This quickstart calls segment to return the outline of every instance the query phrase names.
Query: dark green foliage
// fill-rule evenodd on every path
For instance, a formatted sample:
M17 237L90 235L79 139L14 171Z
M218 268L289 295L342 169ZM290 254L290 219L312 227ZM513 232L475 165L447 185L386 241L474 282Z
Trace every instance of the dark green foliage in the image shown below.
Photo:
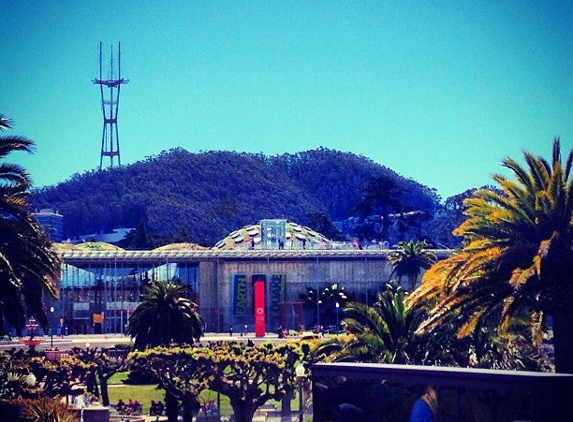
M419 336L415 333L419 325L424 318L424 312L418 308L407 312L404 300L406 293L403 289L389 283L378 297L379 301L372 307L356 302L348 302L344 308L345 319L341 322L347 333L352 334L348 337L337 337L323 342L315 353L327 355L330 360L339 361L375 362L408 364L427 362L428 358L425 354L429 349L429 336L425 337ZM429 358L436 359L437 355Z
M22 136L0 136L0 200L0 332L4 332L4 321L8 323L19 331L24 327L26 316L34 316L42 327L47 327L47 318L44 306L44 293L57 297L55 281L59 276L60 260L52 248L51 242L31 215L28 202L31 186L31 180L27 171L19 165L5 162L4 159L14 151L34 152L34 142ZM10 121L0 113L0 132L10 128Z
M54 208L64 215L64 227L67 237L72 238L91 233L105 232L118 227L139 227L142 232L132 238L127 246L137 248L149 248L176 241L186 241L211 246L232 231L265 218L285 218L304 225L317 224L316 230L326 229L332 237L338 235L330 226L330 221L346 220L351 214L351 210L361 198L364 187L371 177L390 178L403 194L400 199L405 209L423 210L432 216L439 199L433 191L361 156L321 148L316 150L270 157L258 154L217 151L190 153L182 149L175 149L131 165L77 175L65 182L38 190L32 200L35 208Z
M184 297L186 292L185 287L174 282L165 282L157 279L145 286L145 292L141 297L141 301L129 318L126 334L134 338L134 347L141 350L150 347L188 344L192 345L195 340L199 340L202 334L202 318L196 311L197 305Z
M424 241L415 242L411 240L406 242L399 242L396 246L397 249L390 252L387 260L394 268L391 274L391 279L394 275L398 276L398 280L401 284L401 278L405 275L408 279L408 291L414 290L419 275L423 269L428 269L437 261L437 257L432 251L428 249L429 245Z

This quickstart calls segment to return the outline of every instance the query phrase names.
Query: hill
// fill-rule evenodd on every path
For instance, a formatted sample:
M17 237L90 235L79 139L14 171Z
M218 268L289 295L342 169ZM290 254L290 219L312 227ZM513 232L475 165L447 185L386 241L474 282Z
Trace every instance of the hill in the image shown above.
M352 209L362 197L364 188L372 177L391 178L403 193L401 200L405 210L423 210L432 216L439 202L434 191L364 157L350 153L320 148L293 154L285 154L277 156L223 151L212 151L193 153L180 149L171 150L130 165L77 175L62 183L35 191L30 201L34 209L53 208L63 215L65 236L72 239L87 233L109 232L116 227L139 227L140 235L148 236L149 247L171 242L191 242L211 246L236 228L255 223L264 218L284 218L306 225L326 220L330 221L343 220L352 215ZM329 227L312 227L320 231Z

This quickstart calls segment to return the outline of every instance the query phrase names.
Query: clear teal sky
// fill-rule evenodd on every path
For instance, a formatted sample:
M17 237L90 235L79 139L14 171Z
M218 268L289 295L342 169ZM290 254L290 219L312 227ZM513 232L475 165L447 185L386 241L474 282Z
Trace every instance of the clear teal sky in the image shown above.
M11 133L28 136L37 142L37 153L31 157L19 152L11 158L29 169L37 187L54 184L99 166L102 123L99 88L90 81L98 75L99 43L103 41L105 70L111 47L122 41L122 75L131 81L122 88L118 123L122 164L132 163L178 146L190 151L225 150L256 152L272 155L324 147L362 155L435 189L444 198L490 182L490 173L503 171L498 162L507 155L521 160L524 149L549 158L553 136L560 136L565 150L573 148L573 2L531 1L307 1L164 1L0 0L0 37L2 41L0 111L14 121Z

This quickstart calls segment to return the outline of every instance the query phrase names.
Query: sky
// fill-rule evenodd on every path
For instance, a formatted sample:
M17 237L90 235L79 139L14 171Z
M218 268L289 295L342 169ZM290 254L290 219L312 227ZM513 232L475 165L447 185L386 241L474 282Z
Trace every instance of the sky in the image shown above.
M12 120L13 129L3 134L26 136L36 142L36 154L14 153L6 159L28 168L36 187L54 185L99 167L103 124L99 86L91 82L99 76L99 45L103 45L104 79L109 77L111 51L121 42L121 73L129 82L121 87L118 122L122 166L179 147L191 152L222 150L280 155L322 147L361 155L434 189L444 199L469 189L492 183L492 173L507 174L499 163L507 156L523 162L523 150L551 159L552 138L559 136L565 153L573 148L573 2L528 0L358 1L244 1L0 0L0 37L4 51L0 63L0 113Z

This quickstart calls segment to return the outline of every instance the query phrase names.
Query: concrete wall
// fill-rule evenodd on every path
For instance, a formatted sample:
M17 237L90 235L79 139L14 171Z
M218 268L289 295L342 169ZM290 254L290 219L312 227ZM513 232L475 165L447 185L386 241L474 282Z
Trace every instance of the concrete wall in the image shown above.
M247 299L252 310L253 286L251 282L253 274L264 274L269 281L273 274L286 274L285 302L300 302L299 295L307 293L309 287L320 289L336 283L350 293L365 295L368 290L379 291L389 279L392 267L386 264L386 260L378 258L350 259L333 259L318 258L304 260L273 259L252 261L242 260L219 260L212 262L204 262L200 264L200 282L201 312L207 322L207 331L226 331L229 325L233 325L235 332L241 331L243 326L247 324L251 332L254 319L253 315L232 315L232 277L237 274L244 274L247 279ZM274 324L267 317L267 331L274 331ZM270 304L270 292L268 288L266 302ZM311 321L306 321L307 327Z

